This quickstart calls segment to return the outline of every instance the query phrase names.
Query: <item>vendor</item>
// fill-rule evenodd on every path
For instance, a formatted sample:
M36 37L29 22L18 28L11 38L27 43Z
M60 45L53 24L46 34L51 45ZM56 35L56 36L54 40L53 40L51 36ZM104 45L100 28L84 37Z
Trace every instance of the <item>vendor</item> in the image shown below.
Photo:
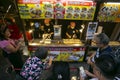
M71 39L75 39L79 38L79 31L76 27L76 23L74 22L70 22L70 24L67 28L66 34L66 38Z
M42 34L47 34L49 36L47 37L53 39L54 30L53 25L53 24L50 23L51 20L49 19L45 19L43 24L42 25L41 27L40 25L41 34L44 35Z

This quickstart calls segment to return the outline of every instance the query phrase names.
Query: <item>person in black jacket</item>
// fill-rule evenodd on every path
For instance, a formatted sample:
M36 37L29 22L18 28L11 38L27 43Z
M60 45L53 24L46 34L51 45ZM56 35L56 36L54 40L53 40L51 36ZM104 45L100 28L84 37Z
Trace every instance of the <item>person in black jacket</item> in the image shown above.
M44 34L48 34L52 40L54 32L53 23L52 25L50 21L52 20L48 19L45 19L43 24L42 25L41 27L40 25L41 34L43 35Z
M74 22L70 22L70 24L67 29L66 34L66 38L71 39L77 39L78 37L79 31L76 27L76 23Z

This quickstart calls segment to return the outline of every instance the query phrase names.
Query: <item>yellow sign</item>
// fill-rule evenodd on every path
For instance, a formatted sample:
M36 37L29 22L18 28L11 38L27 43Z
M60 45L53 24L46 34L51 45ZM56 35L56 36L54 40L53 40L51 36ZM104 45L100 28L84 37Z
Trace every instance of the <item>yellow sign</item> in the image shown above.
M103 4L102 4L98 15L98 19L101 23L101 21L106 22L120 22L120 2L119 4L113 3L105 3Z
M96 7L96 3L94 2L89 2L73 1L69 1L69 0L65 2L51 2L47 1L49 2L42 1L37 4L36 3L32 3L32 0L28 2L30 3L23 3L23 1L21 0L18 5L20 16L23 19L43 19L47 18L54 19L68 19L83 20L93 20Z

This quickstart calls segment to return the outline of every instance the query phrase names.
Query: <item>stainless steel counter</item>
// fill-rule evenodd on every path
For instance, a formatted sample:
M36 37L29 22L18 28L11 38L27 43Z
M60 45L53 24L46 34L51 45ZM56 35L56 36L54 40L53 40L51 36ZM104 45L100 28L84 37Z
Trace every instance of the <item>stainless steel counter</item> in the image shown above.
M29 46L50 46L54 47L55 45L55 47L60 46L58 47L62 46L60 47L64 46L62 47L67 46L72 46L70 47L75 46L84 46L84 42L83 44L82 41L78 39L67 39L59 40L55 40L47 39L43 41L44 40L35 39L37 40L34 40L29 42Z

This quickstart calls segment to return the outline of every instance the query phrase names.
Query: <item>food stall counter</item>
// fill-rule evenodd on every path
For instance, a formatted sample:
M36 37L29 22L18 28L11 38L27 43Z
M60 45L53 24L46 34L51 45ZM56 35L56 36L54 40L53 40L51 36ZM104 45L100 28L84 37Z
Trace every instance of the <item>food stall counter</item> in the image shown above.
M38 47L43 46L49 50L48 57L50 56L54 57L54 61L68 61L66 62L71 61L69 62L74 61L83 61L85 56L85 50L86 48L82 42L83 41L81 41L78 39L70 39L56 40L47 39L43 41L41 40L36 40L29 42L28 50L31 52L35 51Z
M70 47L77 46L84 46L84 44L81 40L77 39L69 39L57 40L53 40L49 39L43 40L45 41L38 39L34 39L36 40L33 40L29 42L29 46L54 46L52 47L56 46L54 47L64 46L62 47L69 46L69 47L72 46Z

